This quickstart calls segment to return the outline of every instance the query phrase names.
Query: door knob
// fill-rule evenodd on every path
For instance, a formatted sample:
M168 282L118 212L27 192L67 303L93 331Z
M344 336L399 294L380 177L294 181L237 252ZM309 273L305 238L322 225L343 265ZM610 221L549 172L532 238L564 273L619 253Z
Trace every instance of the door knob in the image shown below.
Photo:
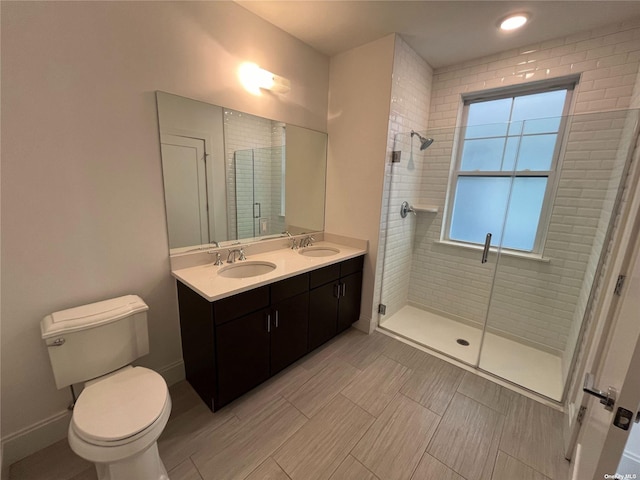
M600 403L604 405L606 410L612 411L616 401L617 393L616 389L610 386L606 393L598 389L594 388L594 375L588 372L585 374L585 378L583 386L583 392L587 393L591 395L595 396L600 399Z

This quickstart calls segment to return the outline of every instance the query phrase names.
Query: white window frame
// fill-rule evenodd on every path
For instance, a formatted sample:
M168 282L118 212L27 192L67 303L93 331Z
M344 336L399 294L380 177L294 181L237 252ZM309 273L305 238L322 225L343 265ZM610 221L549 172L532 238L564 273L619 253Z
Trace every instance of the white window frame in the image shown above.
M562 154L566 141L566 126L569 113L572 109L575 89L579 80L579 75L555 79L484 91L462 96L461 117L461 127L457 129L454 142L454 152L452 158L444 220L441 235L442 242L475 248L483 244L467 242L450 237L453 208L455 202L457 185L459 176L468 177L474 176L483 177L547 177L547 182L534 245L532 251L511 248L500 245L502 251L528 256L532 255L541 257L550 222L552 207L552 202L557 186L562 159ZM550 169L546 171L466 171L460 170L465 139L466 126L468 117L469 105L477 103L521 96L559 90L567 90L561 121L558 129L557 138ZM493 251L499 247L490 247Z

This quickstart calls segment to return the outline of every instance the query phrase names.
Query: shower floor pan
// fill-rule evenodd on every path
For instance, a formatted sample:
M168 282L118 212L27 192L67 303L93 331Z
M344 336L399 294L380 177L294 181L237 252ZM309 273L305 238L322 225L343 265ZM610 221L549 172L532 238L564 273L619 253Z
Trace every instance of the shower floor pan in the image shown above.
M561 400L562 390L561 358L557 356L491 333L487 332L479 368L557 401ZM393 315L381 322L380 327L429 348L455 358L471 365L475 365L478 357L482 333L481 329L411 306L405 306ZM457 340L467 340L468 346L461 345Z

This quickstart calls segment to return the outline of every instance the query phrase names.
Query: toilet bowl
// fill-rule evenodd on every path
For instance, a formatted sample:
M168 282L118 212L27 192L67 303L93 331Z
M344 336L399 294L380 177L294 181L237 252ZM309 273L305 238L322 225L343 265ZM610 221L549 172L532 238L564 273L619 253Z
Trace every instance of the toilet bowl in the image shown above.
M139 480L143 479L158 480L168 480L168 475L159 457L156 443L168 420L171 410L171 401L164 379L157 373L145 368L128 366L93 382L89 382L75 404L72 419L69 426L68 437L72 450L81 457L96 464L99 480Z
M55 313L45 317L41 323L42 335L47 344L56 382L58 388L85 381L85 388L76 400L68 432L68 440L73 451L81 457L95 464L99 480L169 480L168 474L158 454L157 441L168 421L172 405L166 382L159 374L147 368L131 366L130 362L148 353L147 306L138 296L130 295Z

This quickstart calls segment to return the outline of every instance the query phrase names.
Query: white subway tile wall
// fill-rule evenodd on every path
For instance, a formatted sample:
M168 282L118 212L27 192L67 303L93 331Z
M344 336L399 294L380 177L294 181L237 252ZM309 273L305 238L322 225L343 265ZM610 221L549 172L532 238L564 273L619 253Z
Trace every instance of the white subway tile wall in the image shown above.
M395 218L395 199L404 196L411 202L439 206L438 214L422 213L406 222L392 220L384 233L390 245L384 264L385 274L383 300L394 307L406 302L480 323L484 321L491 285L493 256L488 264L480 264L479 253L439 243L444 211L455 132L464 93L579 73L581 77L575 92L574 114L582 114L629 108L640 61L640 22L635 20L439 69L434 72L429 117L429 136L436 136L436 142L423 153L412 153L416 169L394 172L393 185L384 187L393 204L390 214ZM575 116L571 121L544 253L549 263L504 256L500 259L489 319L489 328L562 355L568 345L571 354L578 333L603 241L625 158L628 152L630 132L626 129L627 111L609 114ZM407 132L414 126L404 117L396 118L393 107L397 103L404 107L405 98L396 101L396 68L402 64L396 59L392 111L390 121L389 146L398 131ZM401 278L406 266L410 267L409 291ZM414 240L412 259L404 256L410 248ZM404 78L408 89L413 86L415 80ZM407 144L401 146L404 160L409 149ZM421 176L421 183L417 191L414 176ZM569 353L565 358L565 374L571 357ZM416 221L415 233L406 229ZM386 293L387 284L398 291ZM392 259L394 254L399 257L398 266ZM386 278L389 271L394 275L392 281ZM427 98L421 105L430 104Z

